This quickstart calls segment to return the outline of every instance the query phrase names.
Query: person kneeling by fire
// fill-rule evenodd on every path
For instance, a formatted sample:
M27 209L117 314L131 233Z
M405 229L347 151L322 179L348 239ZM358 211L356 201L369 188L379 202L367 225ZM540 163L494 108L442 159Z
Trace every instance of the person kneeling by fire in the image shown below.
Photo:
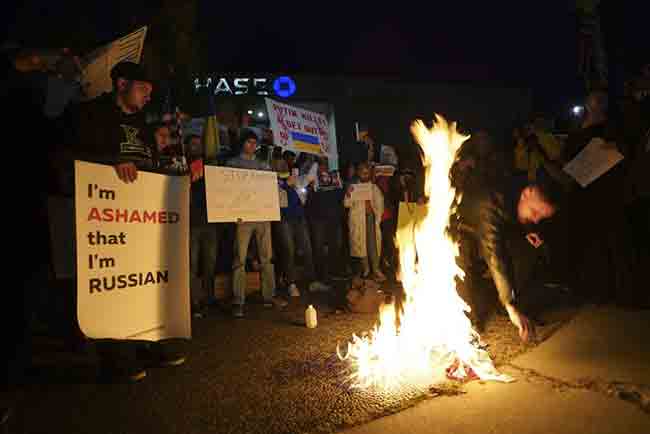
M512 178L492 183L459 183L450 215L449 236L459 244L459 264L465 273L464 280L458 279L458 291L471 308L470 318L479 332L483 329L490 304L486 292L481 290L481 277L491 277L498 292L499 300L505 309L512 323L516 326L523 341L527 342L535 339L534 323L528 318L537 293L530 283L530 271L541 255L543 241L534 227L543 220L549 219L556 213L558 206L557 192L550 185L532 184ZM452 183L455 178L452 167Z

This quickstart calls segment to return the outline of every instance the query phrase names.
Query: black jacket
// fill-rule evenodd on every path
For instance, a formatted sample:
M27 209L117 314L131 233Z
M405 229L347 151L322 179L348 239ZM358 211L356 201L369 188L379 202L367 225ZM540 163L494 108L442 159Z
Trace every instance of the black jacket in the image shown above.
M150 169L154 167L154 151L148 139L146 122L144 113L126 114L117 105L113 94L106 93L94 100L71 107L66 114L66 132L65 145L74 159L113 165L123 162L134 162L139 169Z
M463 226L465 232L469 232L475 236L478 242L480 253L488 267L498 292L500 301L505 305L515 301L515 291L512 259L506 241L512 236L524 236L524 227L517 221L516 205L524 185L523 181L516 179L512 179L495 189L475 188L471 191L465 191L458 211L459 221Z
M325 220L340 221L344 214L343 200L344 196L344 191L341 187L337 189L333 188L327 189L328 188L315 191L311 190L305 207L307 215L311 220Z

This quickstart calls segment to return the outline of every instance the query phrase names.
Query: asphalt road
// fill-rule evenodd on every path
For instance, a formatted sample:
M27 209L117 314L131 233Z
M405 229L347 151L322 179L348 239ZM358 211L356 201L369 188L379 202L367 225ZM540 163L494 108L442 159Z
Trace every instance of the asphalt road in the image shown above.
M181 367L149 370L147 378L138 384L96 384L95 357L92 345L77 354L61 352L51 340L40 340L36 363L38 370L30 385L22 390L11 423L12 432L24 434L39 433L121 433L191 434L216 433L326 433L339 431L399 411L436 396L458 394L459 385L443 384L430 393L408 389L396 395L350 388L348 366L336 356L337 344L345 344L352 334L371 330L377 315L363 314L334 314L326 298L294 299L286 311L266 310L260 305L250 304L246 319L236 321L217 308L212 309L207 317L193 320L193 335L186 364ZM489 322L483 337L499 367L531 348L520 343L515 331L506 318L496 315ZM540 330L541 341L549 337L572 315L573 311L561 311ZM307 301L316 303L319 313L319 325L315 330L304 327L304 308Z

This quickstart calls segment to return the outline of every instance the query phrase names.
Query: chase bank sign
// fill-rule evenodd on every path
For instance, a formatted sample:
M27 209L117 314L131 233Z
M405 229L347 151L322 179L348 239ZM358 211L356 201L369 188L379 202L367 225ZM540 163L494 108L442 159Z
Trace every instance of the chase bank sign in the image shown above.
M241 76L210 76L203 79L197 78L194 79L194 88L195 92L199 92L203 90L211 92L216 96L267 96L274 95L283 98L288 98L294 94L297 89L295 81L290 76L280 76L272 78L260 76L247 77Z

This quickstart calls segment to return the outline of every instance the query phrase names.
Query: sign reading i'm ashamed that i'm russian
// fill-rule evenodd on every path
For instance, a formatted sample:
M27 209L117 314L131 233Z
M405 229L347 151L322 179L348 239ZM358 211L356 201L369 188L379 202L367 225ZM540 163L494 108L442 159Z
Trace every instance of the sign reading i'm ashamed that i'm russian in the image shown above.
M115 339L159 340L169 338L187 338L191 337L189 292L189 178L139 172L136 182L127 185L119 179L113 167L77 161L75 165L75 192L78 312L79 326L86 336L96 339L110 338Z

